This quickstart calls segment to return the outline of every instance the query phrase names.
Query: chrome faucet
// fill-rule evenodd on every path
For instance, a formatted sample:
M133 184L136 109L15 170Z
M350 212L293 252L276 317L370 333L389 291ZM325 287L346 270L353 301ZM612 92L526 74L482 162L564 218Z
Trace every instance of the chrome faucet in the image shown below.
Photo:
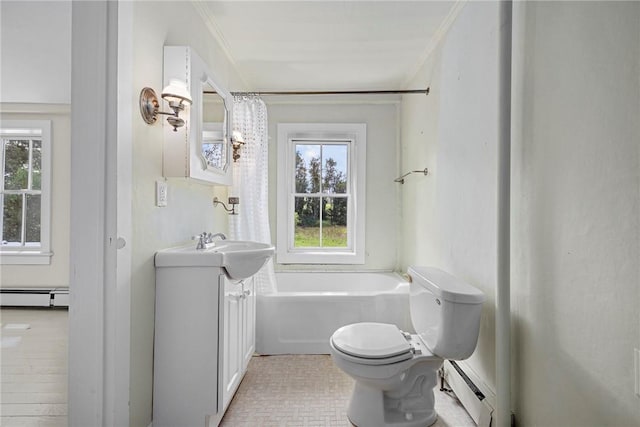
M226 240L226 236L223 232L213 234L211 233L204 232L199 235L194 237L194 241L196 238L198 241L196 248L198 250L206 249L208 245L213 244L214 238L218 237L222 240Z

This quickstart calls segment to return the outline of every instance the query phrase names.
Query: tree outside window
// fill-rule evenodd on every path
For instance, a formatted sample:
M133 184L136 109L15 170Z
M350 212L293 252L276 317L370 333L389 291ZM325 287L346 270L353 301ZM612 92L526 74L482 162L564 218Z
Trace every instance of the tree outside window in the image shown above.
M348 248L348 208L350 195L348 191L348 173L349 145L344 143L320 143L324 141L315 141L295 144L295 177L294 214L295 227L294 236L294 247L301 248L315 247L320 248Z
M2 139L3 156L2 223L2 246L39 246L41 233L41 203L42 143L41 139Z
M366 123L278 123L277 220L277 246L276 261L280 264L365 264L366 164Z

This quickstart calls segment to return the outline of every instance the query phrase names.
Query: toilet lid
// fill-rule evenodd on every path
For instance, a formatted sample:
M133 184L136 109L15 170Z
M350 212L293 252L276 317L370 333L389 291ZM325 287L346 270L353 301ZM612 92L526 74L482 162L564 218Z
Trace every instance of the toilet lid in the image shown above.
M408 342L397 327L391 324L377 323L369 323L365 322L348 325L337 330L332 337L332 342L337 349L345 353L356 357L377 359L394 357L402 354L409 353L411 348Z

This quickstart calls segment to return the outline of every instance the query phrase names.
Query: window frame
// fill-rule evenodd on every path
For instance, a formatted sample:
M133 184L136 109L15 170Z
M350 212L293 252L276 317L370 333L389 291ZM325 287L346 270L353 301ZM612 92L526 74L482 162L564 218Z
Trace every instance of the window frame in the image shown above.
M4 212L4 198L5 194L4 183L5 153L5 140L12 139L41 139L41 183L40 194L41 198L40 215L40 246L5 246L0 243L0 265L19 264L50 264L52 253L50 249L51 217L51 197L52 153L51 120L0 120L0 169L2 173L2 179L0 183L0 227L2 227Z
M278 140L277 213L277 248L276 259L279 264L365 264L365 229L366 127L365 123L279 123L277 127ZM294 211L294 200L299 193L295 193L295 150L296 142L316 142L316 145L348 144L347 172L348 180L347 247L297 248L293 247L295 230ZM332 193L320 197L336 197Z

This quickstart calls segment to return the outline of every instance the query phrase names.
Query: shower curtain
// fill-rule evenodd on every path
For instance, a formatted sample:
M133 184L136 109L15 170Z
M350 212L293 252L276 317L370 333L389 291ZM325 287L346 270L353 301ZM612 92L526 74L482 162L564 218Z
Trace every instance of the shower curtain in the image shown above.
M232 239L241 240L250 240L271 244L271 239L268 210L268 134L266 105L258 96L234 96L232 122L234 131L239 131L243 135L245 143L240 149L240 157L233 166L233 184L230 189L230 196L240 197L239 214L230 217L230 235ZM254 277L256 292L262 294L276 291L276 284L272 259Z

